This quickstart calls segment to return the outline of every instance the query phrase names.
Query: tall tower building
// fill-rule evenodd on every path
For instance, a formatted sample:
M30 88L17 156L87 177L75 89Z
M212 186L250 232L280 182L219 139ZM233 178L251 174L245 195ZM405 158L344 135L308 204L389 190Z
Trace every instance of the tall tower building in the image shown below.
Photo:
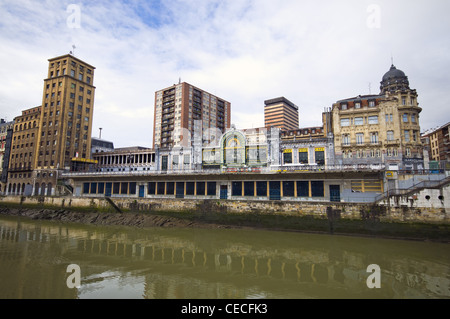
M158 91L155 94L154 128L153 135L153 147L165 148L182 147L188 147L193 145L194 135L200 136L203 143L211 143L218 140L223 133L230 127L231 115L231 104L225 100L184 82Z
M55 168L70 168L73 158L90 158L91 140L95 88L93 85L95 69L96 68L69 54L49 60L48 76L44 81L44 87L41 116L39 125L40 129L37 144L36 168L40 169Z
M11 194L40 195L55 195L59 170L70 169L74 162L89 160L91 150L91 138L95 89L93 85L95 68L72 55L68 54L62 56L49 59L48 75L44 80L43 97L41 106L22 111L22 115L15 118L11 152L8 174L8 185L7 192Z
M58 169L69 169L75 160L90 159L92 125L93 117L95 88L93 84L95 67L69 54L61 56L49 59L48 75L44 82L43 95L39 125L39 131L36 141L36 154L34 166L36 170L35 175L35 193L48 194L50 189L56 185Z
M264 111L265 119L265 127L277 127L283 130L294 130L299 128L299 118L298 107L290 101L283 97L279 97L281 98L277 98L265 101L265 107Z

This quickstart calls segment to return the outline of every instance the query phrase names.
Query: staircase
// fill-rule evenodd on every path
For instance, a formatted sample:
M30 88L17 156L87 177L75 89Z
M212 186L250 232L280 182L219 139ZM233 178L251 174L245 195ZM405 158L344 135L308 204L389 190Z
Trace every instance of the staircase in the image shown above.
M423 181L416 184L408 188L404 189L393 189L386 192L376 197L374 202L377 203L387 198L394 197L394 196L399 197L403 196L407 197L411 195L419 192L424 189L438 189L444 187L450 183L450 176L448 176L442 180L430 181Z

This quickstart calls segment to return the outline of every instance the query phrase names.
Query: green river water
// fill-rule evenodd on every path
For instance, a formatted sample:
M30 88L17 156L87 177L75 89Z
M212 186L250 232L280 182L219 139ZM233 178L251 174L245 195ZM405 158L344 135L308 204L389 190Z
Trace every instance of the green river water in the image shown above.
M93 226L42 221L1 216L0 224L0 299L207 299L301 299L305 298L334 299L372 298L393 299L429 298L450 299L450 245L442 243L271 231L224 229L184 229L158 228L140 229L127 227ZM380 288L368 288L367 280L372 273L366 269L373 264L379 265ZM80 272L80 287L69 287L68 281L75 272L68 269L68 265L78 265Z

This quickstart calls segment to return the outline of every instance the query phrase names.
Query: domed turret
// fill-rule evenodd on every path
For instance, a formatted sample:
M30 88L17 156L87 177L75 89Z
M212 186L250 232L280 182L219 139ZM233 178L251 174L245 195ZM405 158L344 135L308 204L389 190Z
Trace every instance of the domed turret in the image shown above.
M380 89L382 94L386 94L388 92L393 92L399 90L409 90L409 83L408 78L403 71L399 70L393 64L389 71L383 76Z

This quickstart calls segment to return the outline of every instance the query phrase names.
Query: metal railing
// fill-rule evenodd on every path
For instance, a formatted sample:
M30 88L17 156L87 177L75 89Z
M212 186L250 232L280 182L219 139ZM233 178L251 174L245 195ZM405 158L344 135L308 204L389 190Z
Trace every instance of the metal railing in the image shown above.
M442 179L431 181L430 180L426 181L422 181L408 188L401 189L397 188L395 189L391 189L379 195L375 198L375 202L378 202L384 199L394 196L409 196L423 189L434 188L439 188L446 185L450 183L450 175Z

